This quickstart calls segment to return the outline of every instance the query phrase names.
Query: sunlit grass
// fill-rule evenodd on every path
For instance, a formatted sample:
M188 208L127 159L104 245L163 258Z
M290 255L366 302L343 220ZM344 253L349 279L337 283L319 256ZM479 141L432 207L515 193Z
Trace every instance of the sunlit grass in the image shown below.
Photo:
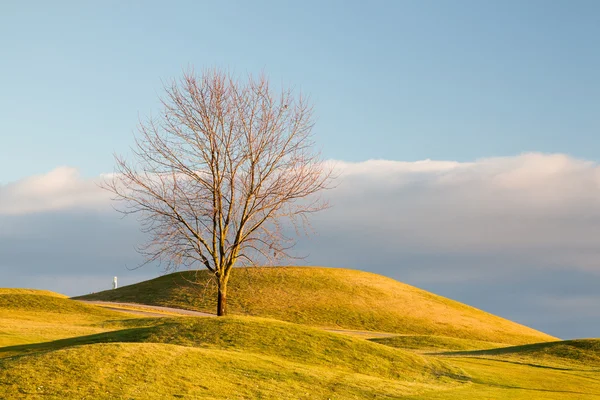
M320 327L367 330L417 335L431 335L512 344L521 344L553 340L553 337L474 308L379 275L353 270L326 268L286 267L282 268L240 268L233 271L229 286L229 309L232 314L260 316ZM173 274L117 289L84 296L82 299L129 302L176 307L214 313L216 297L210 288L192 285L188 282L197 274L202 283L210 278L206 271L193 271Z
M374 342L397 348L406 349L422 352L433 352L459 350L473 350L497 348L506 346L505 344L482 341L455 338L439 336L417 335L402 335L398 336L382 338L376 338L368 339Z
M600 398L600 381L596 372L563 369L543 368L492 360L472 358L454 358L452 363L466 371L471 377L472 382L464 386L441 391L432 392L422 395L399 397L404 399L435 400L492 399L529 400L590 400Z
M548 336L472 308L375 275L323 269L259 270L251 279L236 283L239 297L231 308L242 314L261 314L259 306L252 304L252 298L266 310L261 313L277 319L240 316L219 318L201 317L142 318L77 302L52 293L29 290L0 289L0 399L155 399L176 398L199 399L385 399L443 400L476 399L600 399L600 340L555 341L508 347L501 343L473 338L488 337L505 340L532 340L536 335L547 341ZM174 275L101 295L126 297L119 300L203 309L211 304L208 298L196 298L191 288L173 282ZM429 332L367 339L381 332L392 332L398 321L408 324L399 330ZM342 334L323 331L319 326L340 327L360 329ZM269 289L273 283L289 286L289 290ZM283 319L302 321L306 325L279 321ZM322 285L333 282L330 292ZM252 296L252 289L263 291ZM166 291L152 293L151 288Z
M546 366L556 368L594 370L600 373L600 339L581 339L579 340L570 340L508 347L486 350L457 352L453 353L446 353L445 356L466 356L484 358L489 358L519 363Z
M444 378L429 382L388 379L319 365L298 363L284 358L229 350L205 349L164 344L144 343L117 343L88 345L0 361L0 397L36 399L83 399L154 399L177 398L238 399L362 399L366 398L397 399L404 395L452 387L458 384Z
M27 289L0 289L0 346L5 346L38 342L103 332L107 330L100 325L107 321L115 321L133 318L132 316L103 309L99 307L87 305L71 300L62 295L52 292Z

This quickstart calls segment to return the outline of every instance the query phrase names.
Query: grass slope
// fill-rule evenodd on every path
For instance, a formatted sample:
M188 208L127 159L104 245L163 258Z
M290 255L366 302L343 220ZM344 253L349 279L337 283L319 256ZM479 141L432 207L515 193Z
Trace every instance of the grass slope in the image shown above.
M570 340L508 347L486 350L445 353L448 356L465 356L491 358L519 363L545 366L568 369L575 368L595 370L600 372L600 339L580 339L578 340Z
M64 398L91 396L95 398L113 398L137 394L138 398L158 398L162 396L187 395L206 390L211 398L227 397L252 398L259 392L263 398L312 398L317 393L345 393L345 398L381 397L385 398L460 385L466 378L459 368L452 367L442 361L383 346L359 339L294 324L253 317L228 317L224 318L189 318L145 320L148 325L98 334L43 343L0 348L0 398L9 393ZM148 376L176 376L174 381L161 378L149 381ZM248 397L240 396L240 386L249 385ZM194 380L181 386L172 382ZM106 359L106 353L114 355L114 359ZM129 356L116 355L117 350Z
M106 322L126 319L132 317L95 306L80 303L69 299L62 295L52 292L27 289L0 289L0 346L5 346L37 342L70 337L106 331L101 325Z
M13 294L7 293L5 294L0 294L0 309L7 311L9 310L23 312L48 312L56 314L82 314L91 317L99 316L102 317L115 316L119 314L96 306L86 304L61 297L38 294L25 294L21 293Z
M0 295L28 294L48 296L62 298L68 298L68 296L58 293L50 291L44 290L33 289L19 288L0 288Z
M462 339L441 336L421 335L402 335L392 337L376 338L368 339L371 341L392 347L422 352L456 351L465 350L470 350L489 349L501 347L506 347L503 344L476 340Z
M202 399L361 399L369 398L386 399L398 399L411 394L422 393L454 386L447 383L428 383L393 380L316 365L307 365L280 358L251 353L151 343L114 343L82 346L8 359L0 360L0 398L17 399L161 399L171 398Z
M551 336L460 303L376 274L353 270L326 268L286 267L282 268L240 268L233 271L229 286L228 304L230 313L265 317L315 326L378 331L417 335L432 335L509 344L520 344L556 340ZM113 290L82 296L80 299L131 302L176 307L214 313L215 301L214 288L189 284L189 280L197 276L202 282L211 279L206 271L189 271L164 276L151 280Z
M403 397L400 399L423 400L465 400L470 399L549 400L596 400L600 398L600 382L597 372L563 368L559 369L504 362L499 360L480 359L474 358L455 358L449 359L454 365L463 369L471 378L471 383L458 387L422 394Z
M141 343L160 343L186 346L240 351L278 357L301 363L319 365L393 379L427 380L444 376L461 376L460 371L450 368L443 362L401 350L379 345L368 341L323 331L317 329L294 324L260 318L246 317L226 317L217 319L213 318L181 318L169 320L148 320L152 326L131 328L92 335L49 342L0 348L0 357L4 358L31 353L51 351L68 347L100 343L128 342Z
M72 329L99 329L103 332L34 343L0 347L0 399L154 399L175 398L198 399L363 399L367 398L424 400L503 399L591 400L600 398L600 382L596 370L582 367L581 361L590 362L598 356L598 341L575 341L546 343L492 350L498 357L482 352L454 353L450 356L424 355L387 346L361 338L326 332L315 328L262 318L236 316L221 318L137 318L71 302L60 303L63 313L51 311L55 296L24 292L12 292L7 295L36 294L44 299L16 297L4 301L0 312L9 322L8 326L26 331L34 324L49 324L52 318L60 318L53 336ZM437 347L487 345L478 341L445 337L412 335L387 339L390 346L414 347L421 351L428 346ZM516 350L535 359L541 353L551 354L555 367L502 359ZM560 348L571 345L570 352Z

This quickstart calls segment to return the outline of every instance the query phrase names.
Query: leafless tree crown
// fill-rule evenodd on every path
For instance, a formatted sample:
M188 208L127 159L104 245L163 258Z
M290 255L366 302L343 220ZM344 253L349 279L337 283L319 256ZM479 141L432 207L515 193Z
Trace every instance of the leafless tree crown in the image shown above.
M161 115L140 122L131 161L116 155L116 172L104 184L122 204L117 209L125 214L138 214L150 241L140 249L147 257L147 261L161 261L167 271L176 269L181 265L201 264L226 284L230 269L237 263L249 265L271 261L286 256L293 242L284 232L283 225L291 222L296 228L306 227L308 215L327 206L317 193L329 185L332 173L315 150L311 135L313 125L311 105L301 96L296 96L290 89L274 93L265 77L251 78L241 83L229 74L212 70L198 76L192 72L166 85Z

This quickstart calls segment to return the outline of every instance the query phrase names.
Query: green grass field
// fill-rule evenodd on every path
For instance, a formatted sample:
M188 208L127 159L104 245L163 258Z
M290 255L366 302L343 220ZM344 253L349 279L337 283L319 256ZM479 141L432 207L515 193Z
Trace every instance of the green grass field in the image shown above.
M234 303L237 315L219 318L205 317L184 317L146 318L80 303L51 292L0 288L0 399L431 399L600 399L600 340L559 341L541 333L461 304L376 275L350 271L307 268L305 272L293 267L287 280L282 277L288 270L268 270L259 274L275 274L289 284L287 296L296 290L299 304L285 314L286 298L262 313L257 306L248 307L251 297L248 289L237 291L247 296ZM173 300L163 293L152 294L148 288L156 285L156 280L95 295L101 297L116 296L118 300L177 306L193 292L184 285L165 285L176 276L158 279L164 289L176 294ZM345 314L329 318L339 323L327 323L324 309L301 308L326 303L317 289L323 281L333 281L329 297L332 310L346 310ZM397 336L368 339L369 335L333 333L323 330L322 326L390 332L396 332ZM187 307L202 310L211 300L187 298ZM253 280L252 287L265 286L270 277ZM409 311L393 307L410 300L414 302ZM306 286L315 288L316 300L310 302ZM404 329L388 329L408 321L414 324ZM301 277L310 278L313 272L315 278L305 285L300 283ZM464 335L467 319L474 331ZM529 343L511 347L505 343L509 341ZM457 326L444 327L442 321L451 324L455 315ZM351 308L362 302L370 302L367 307ZM245 314L270 314L259 317Z

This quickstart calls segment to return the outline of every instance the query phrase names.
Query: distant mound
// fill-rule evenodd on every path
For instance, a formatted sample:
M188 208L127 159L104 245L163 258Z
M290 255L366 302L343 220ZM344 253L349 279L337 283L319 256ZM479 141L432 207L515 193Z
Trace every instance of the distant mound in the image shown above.
M515 362L549 366L556 367L577 367L593 369L600 369L600 339L580 339L578 340L569 340L508 347L486 350L445 353L445 355L454 356L463 356L486 357L501 359Z
M5 312L9 311L32 312L40 312L60 314L82 314L90 316L121 316L120 314L95 306L86 304L69 299L64 296L51 292L26 289L0 289L0 311Z
M16 345L63 338L100 332L106 330L102 325L113 324L120 320L136 318L135 316L112 311L99 307L78 302L59 294L47 291L28 289L8 289L0 288L0 346Z
M270 268L237 268L233 271L228 290L228 304L230 313L265 317L314 326L388 332L416 335L431 335L510 344L520 344L556 340L551 336L463 304L425 291L380 275L355 270L309 267L276 267ZM207 282L211 279L208 271L187 271L163 276L155 279L116 289L79 297L78 299L127 302L175 307L214 313L216 306L215 288L210 285L194 285L189 282L195 277Z
M58 293L50 291L44 290L33 289L19 288L0 288L0 295L28 294L48 296L62 298L67 298L68 296Z

